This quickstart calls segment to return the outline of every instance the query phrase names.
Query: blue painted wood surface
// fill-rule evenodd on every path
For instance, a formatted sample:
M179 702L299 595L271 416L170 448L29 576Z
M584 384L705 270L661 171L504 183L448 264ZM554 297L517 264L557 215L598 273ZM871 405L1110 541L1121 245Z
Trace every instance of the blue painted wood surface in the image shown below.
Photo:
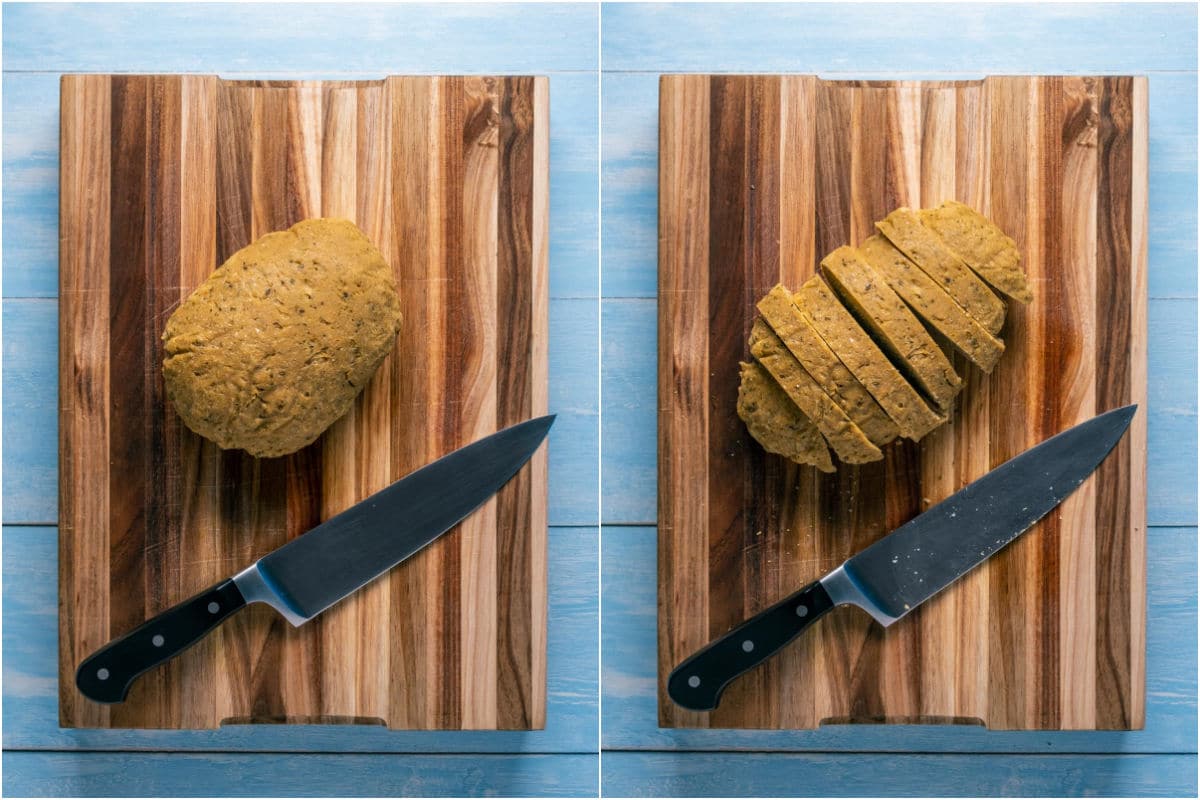
M461 4L415 3L308 4L272 3L222 4L211 3L161 4L150 13L140 4L34 4L6 4L3 11L4 71L203 72L323 76L370 72L378 77L390 73L454 74L463 73L517 74L577 71L594 73L597 62L598 6L577 4Z
M958 71L977 75L1011 73L1143 73L1149 71L1192 71L1196 70L1197 16L1195 4L1054 4L928 3L885 4L805 3L783 4L608 4L604 5L602 25L602 61L604 71L727 72L905 73Z
M1195 527L1151 529L1148 542L1147 710L1145 730L1128 732L1036 731L990 731L976 726L923 726L833 725L805 731L659 729L656 723L656 530L643 527L603 528L603 608L602 631L603 744L606 749L645 750L746 750L1001 753L1137 753L1194 752L1197 735L1197 643L1196 628L1197 544ZM855 614L857 610L845 609L836 613Z
M1006 756L927 754L882 757L868 754L796 754L604 753L602 790L607 797L656 797L916 796L1083 796L1196 796L1196 754L1144 756L1083 755L1043 756L1017 755Z
M597 754L548 755L449 755L433 756L378 754L334 755L314 754L266 756L255 754L130 754L5 752L3 790L6 796L110 796L123 797L298 796L328 797L387 796L454 797L467 796L584 797L597 795Z

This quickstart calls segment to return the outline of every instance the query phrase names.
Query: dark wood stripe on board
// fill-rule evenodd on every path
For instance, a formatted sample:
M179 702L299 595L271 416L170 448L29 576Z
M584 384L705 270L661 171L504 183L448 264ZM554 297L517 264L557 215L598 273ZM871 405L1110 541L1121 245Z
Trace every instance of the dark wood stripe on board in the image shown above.
M532 182L534 107L534 78L508 78L498 85L498 133L501 152L507 155L499 160L497 223L499 269L497 273L497 372L512 376L508 382L497 385L497 428L503 428L533 416L533 376L528 366L532 339L506 332L530 331L533 315L533 289L530 278L535 267L533 249ZM534 650L528 630L512 624L533 612L532 554L513 557L497 576L498 725L501 729L530 727L534 714L530 677ZM514 547L518 520L529 514L532 471L524 469L496 495L497 548L505 552Z
M708 298L724 298L724 302L708 304L707 363L734 366L744 355L748 330L745 305L747 271L744 220L749 183L746 163L747 83L743 78L721 76L710 80L708 263ZM708 450L710 454L708 477L709 531L708 542L709 638L720 636L743 618L744 586L740 572L743 522L743 481L740 454L743 436L740 420L730 414L737 391L737 370L719 370L708 379ZM725 696L730 708L736 707L740 699L737 687L731 687ZM713 724L719 726L719 711Z
M150 461L155 445L150 428L153 377L146 368L147 324L153 309L147 286L148 240L147 223L150 188L148 124L151 83L118 76L112 80L111 166L112 196L109 263L110 386L122 389L110 397L109 469L119 479L110 483L110 629L115 636L128 631L145 621L146 565L142 555L148 545L147 528L154 494ZM161 675L153 674L133 687L128 703L112 708L112 720L119 725L152 723L153 703L161 698Z
M1132 403L1130 370L1129 345L1132 333L1132 253L1131 240L1132 178L1133 78L1105 78L1100 81L1100 114L1098 145L1098 195L1096 229L1096 352L1108 355L1096 360L1096 412L1105 411ZM1129 549L1125 542L1130 510L1129 483L1131 475L1131 437L1125 436L1095 474L1096 582L1097 602L1104 606L1096 632L1096 726L1103 729L1123 729L1135 724L1131 679L1131 566Z
M780 281L780 194L781 80L778 76L756 76L745 80L748 142L745 152L747 189L742 221L745 271L740 318L753 320L756 302ZM788 594L780 586L778 565L785 545L778 505L769 500L786 492L789 472L779 460L752 457L753 445L736 415L737 384L732 390L712 397L713 411L733 421L737 435L738 460L742 468L744 514L740 531L731 532L737 537L741 563L742 598L741 619L759 612ZM769 688L778 685L778 662L771 658L747 675L727 707L714 714L714 725L721 714L735 714L742 719L763 719L773 726L778 724L778 704ZM741 336L732 343L741 347L743 359L749 331L743 328ZM736 368L728 373L736 378Z
M181 496L184 490L180 480L180 431L184 427L178 417L161 413L167 402L162 371L162 335L167 319L180 302L179 268L181 252L181 120L182 80L179 76L161 76L153 79L147 119L147 167L148 175L146 265L147 317L143 325L145 338L143 364L146 373L148 406L146 420L150 445L146 473L148 477L146 548L158 557L146 560L146 594L144 610L147 619L189 596L181 585ZM181 716L181 698L172 688L180 684L181 664L177 658L158 671L161 682L154 713L158 725Z

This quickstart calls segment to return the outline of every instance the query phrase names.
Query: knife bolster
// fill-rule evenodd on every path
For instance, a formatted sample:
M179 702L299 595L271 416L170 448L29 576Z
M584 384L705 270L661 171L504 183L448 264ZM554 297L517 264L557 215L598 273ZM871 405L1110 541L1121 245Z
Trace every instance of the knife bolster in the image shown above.
M232 580L245 599L246 604L263 603L273 608L295 627L299 627L310 619L294 610L271 584L268 578L264 575L257 561L234 576Z
M883 626L888 627L900 618L887 613L878 603L874 602L847 568L845 563L819 580L835 606L853 605L862 609Z

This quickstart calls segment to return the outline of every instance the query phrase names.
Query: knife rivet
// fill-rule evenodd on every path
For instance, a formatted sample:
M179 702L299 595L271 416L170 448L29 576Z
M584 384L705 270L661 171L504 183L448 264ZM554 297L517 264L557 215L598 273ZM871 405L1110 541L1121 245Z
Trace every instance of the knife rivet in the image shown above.
M742 644L743 651L748 653L754 651L754 643L750 640L745 640Z
M107 680L109 676L109 671L105 668L100 668L97 672L97 678L102 681Z
M219 604L214 601L209 603L207 607L208 612L215 615L219 610Z
M152 644L156 647L162 647L165 641L163 635L156 635L152 637Z
M687 682L689 687L694 688L699 687L701 682L698 676L692 675L694 676L689 677Z
M808 608L804 605L799 605L796 609L796 615L800 617L805 617L808 613Z

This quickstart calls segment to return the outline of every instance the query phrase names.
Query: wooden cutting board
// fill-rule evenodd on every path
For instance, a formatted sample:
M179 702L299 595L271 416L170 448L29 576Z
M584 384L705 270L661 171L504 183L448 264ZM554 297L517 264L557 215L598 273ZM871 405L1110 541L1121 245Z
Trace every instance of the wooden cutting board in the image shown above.
M1146 378L1147 87L1144 77L1002 77L960 82L836 82L809 76L664 76L660 90L659 410L659 705L661 725L687 727L812 728L823 722L962 722L1002 729L1138 729L1144 721ZM1018 242L1036 298L1029 307L1012 306L1002 334L1008 349L990 377L956 358L967 383L955 420L919 443L890 446L883 462L826 476L766 454L751 440L735 412L738 377L756 300L779 281L798 288L826 252L869 236L874 222L898 206L929 207L953 197L986 213ZM855 608L838 609L789 647L729 688L718 711L686 713L667 698L664 679L676 663L732 626L818 577L887 532L1016 454L1074 424L1133 401L1142 405L1130 432L1093 478L1043 522L981 568L886 631Z
M527 729L544 727L546 618L546 448L485 507L431 547L317 619L296 630L265 606L248 609L177 660L139 680L126 703L105 708L81 697L73 683L75 667L92 650L427 462L488 433L547 411L548 88L546 79L529 77L399 77L359 82L224 81L210 76L64 76L61 87L60 524L60 723L68 727L213 728L224 722L356 722L408 729ZM258 461L239 451L224 452L185 429L163 395L160 334L171 311L228 255L264 234L317 215L353 218L396 270L404 320L396 346L350 412L313 445L290 457Z

